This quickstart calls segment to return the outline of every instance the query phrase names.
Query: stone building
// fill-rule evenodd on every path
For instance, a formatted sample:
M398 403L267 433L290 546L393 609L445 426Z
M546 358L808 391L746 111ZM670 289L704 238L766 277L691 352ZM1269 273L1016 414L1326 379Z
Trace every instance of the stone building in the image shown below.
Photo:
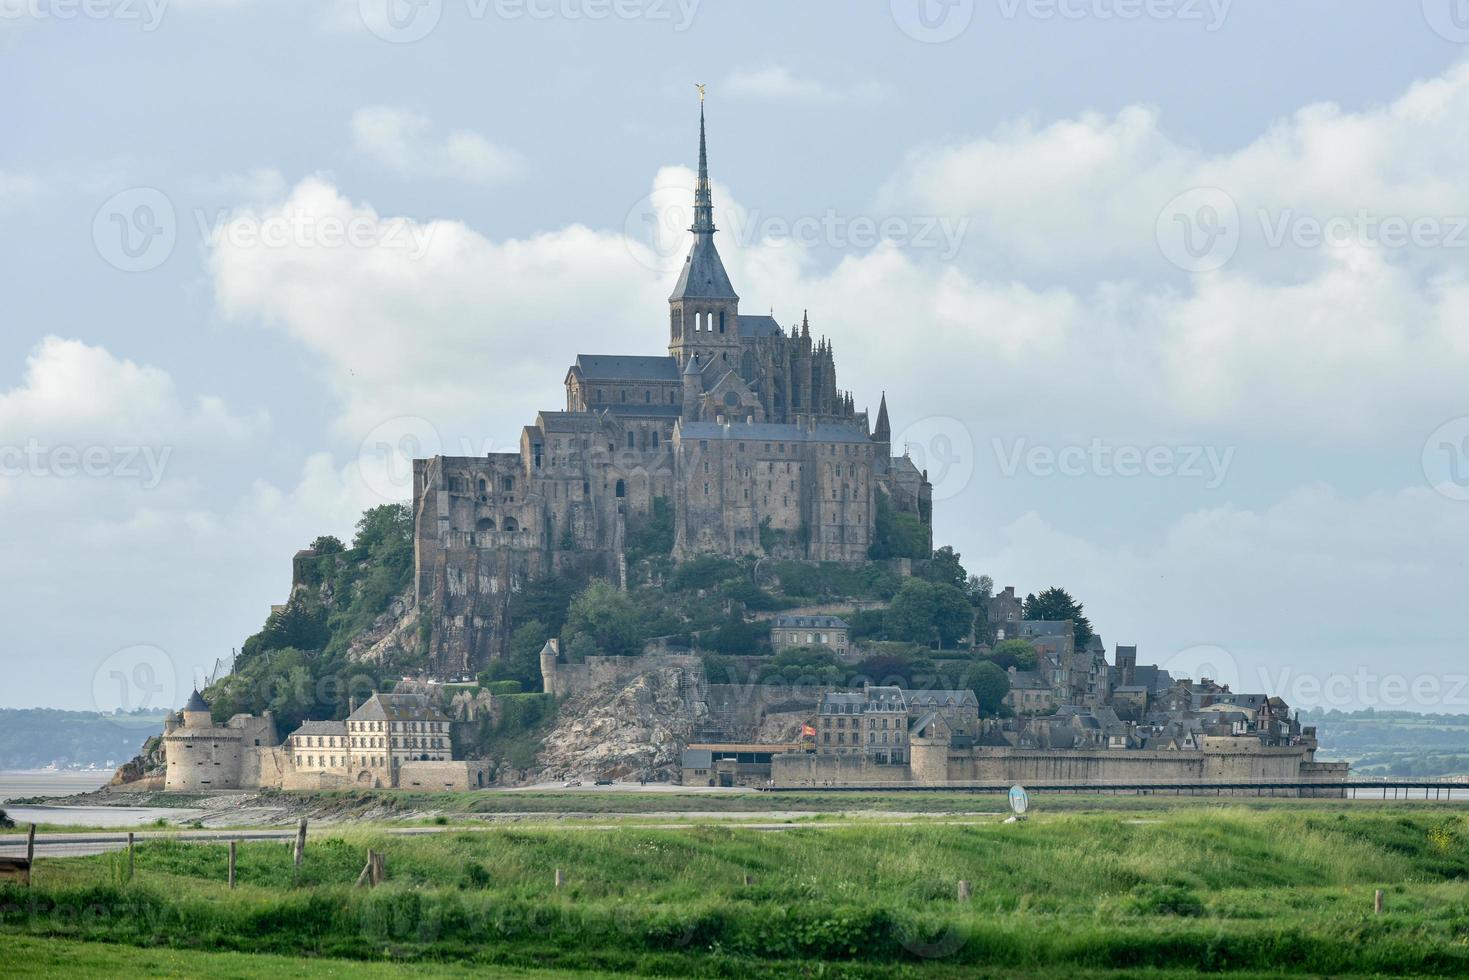
M258 779L260 750L279 746L279 741L273 717L268 711L259 717L247 714L236 714L224 725L214 725L210 706L196 689L179 715L170 714L166 720L163 738L165 758L165 790L179 792L236 789L250 786Z
M414 694L375 694L344 721L308 721L301 724L282 745L271 713L234 715L225 725L213 724L209 703L195 690L181 713L166 716L163 742L165 761L164 790L174 792L270 789L318 790L353 787L465 790L486 786L489 775L486 762L453 760L451 721L429 698Z
M691 247L669 298L666 355L579 354L565 375L566 409L542 412L522 431L518 451L473 457L438 456L414 462L415 588L419 612L430 625L429 651L437 674L467 674L506 649L508 597L533 576L566 570L624 581L626 536L656 512L672 513L676 560L703 554L765 556L824 561L865 561L873 542L879 499L892 510L931 523L931 486L909 458L892 456L892 431L884 396L874 421L838 383L833 344L813 337L809 316L788 330L772 316L744 314L714 242L714 222L702 105Z
M904 693L900 687L867 685L862 692L827 692L820 702L816 728L815 752L819 754L864 756L881 765L902 764L907 761L907 736L909 725L909 710Z
M788 647L805 646L820 646L828 648L840 656L845 656L848 648L849 625L839 617L823 615L803 616L779 615L772 621L770 635L771 649L777 651Z

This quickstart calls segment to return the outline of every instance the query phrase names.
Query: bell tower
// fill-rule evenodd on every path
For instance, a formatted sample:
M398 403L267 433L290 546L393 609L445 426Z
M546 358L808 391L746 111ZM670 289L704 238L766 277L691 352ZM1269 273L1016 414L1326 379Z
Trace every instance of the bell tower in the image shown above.
M723 361L733 370L739 366L740 345L738 323L738 300L713 241L716 230L713 217L711 184L709 179L704 111L704 89L701 84L698 178L694 198L694 219L690 230L695 237L670 299L670 353L683 368L697 354L702 367Z

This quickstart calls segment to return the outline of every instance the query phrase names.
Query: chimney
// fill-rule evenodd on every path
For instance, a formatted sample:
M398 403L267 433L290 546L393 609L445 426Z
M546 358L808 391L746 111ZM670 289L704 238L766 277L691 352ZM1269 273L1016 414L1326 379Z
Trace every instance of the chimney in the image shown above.
M358 706L356 697L354 695L349 697L349 715L355 713Z

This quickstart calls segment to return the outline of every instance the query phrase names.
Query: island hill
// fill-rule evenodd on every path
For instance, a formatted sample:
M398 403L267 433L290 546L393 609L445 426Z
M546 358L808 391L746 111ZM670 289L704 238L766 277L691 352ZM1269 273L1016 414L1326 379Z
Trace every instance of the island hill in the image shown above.
M1314 762L1315 737L1281 700L1142 664L1135 646L1105 647L1074 598L1056 587L1022 598L966 571L951 548L932 548L932 492L927 477L906 454L895 456L887 400L872 419L838 383L833 343L812 337L809 315L789 330L771 316L744 315L717 249L702 105L691 247L669 297L666 355L578 354L565 375L566 408L538 413L513 453L415 460L412 505L379 507L363 515L351 548L327 536L295 556L291 596L243 646L230 674L197 696L117 779L170 788L469 787L584 775L797 785L1008 781L1333 781L1345 767Z

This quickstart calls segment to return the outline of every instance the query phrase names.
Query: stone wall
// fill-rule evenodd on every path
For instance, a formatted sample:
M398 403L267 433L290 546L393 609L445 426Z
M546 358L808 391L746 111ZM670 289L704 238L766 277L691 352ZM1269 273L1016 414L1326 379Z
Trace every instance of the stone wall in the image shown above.
M404 790L445 791L467 791L486 787L490 782L489 764L481 761L408 761L398 768L396 788Z
M897 782L927 785L978 783L996 784L1137 783L1294 782L1309 778L1330 778L1310 760L1309 750L1299 747L1268 748L1251 739L1207 739L1203 750L1177 751L1091 750L1036 750L999 747L950 748L943 739L912 739L912 766L889 766L870 763L864 757L810 754L777 756L771 773L778 786L805 786ZM1344 770L1328 770L1343 777Z

